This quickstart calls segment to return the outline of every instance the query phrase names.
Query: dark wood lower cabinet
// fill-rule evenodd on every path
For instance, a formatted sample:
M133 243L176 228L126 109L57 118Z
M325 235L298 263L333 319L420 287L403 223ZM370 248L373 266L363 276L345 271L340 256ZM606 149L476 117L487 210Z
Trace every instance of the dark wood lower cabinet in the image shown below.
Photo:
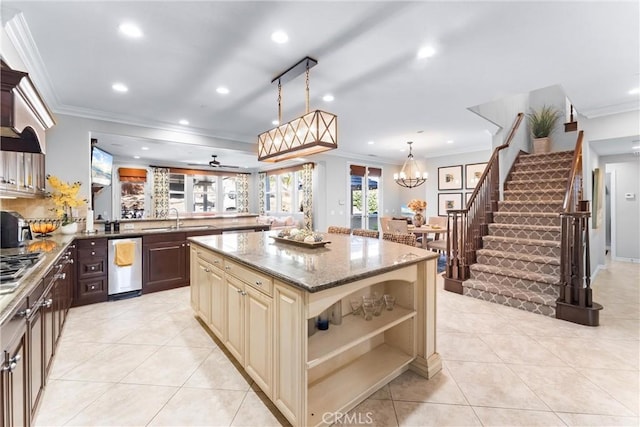
M1 331L2 347L2 360L0 376L0 387L2 391L2 416L3 426L11 427L26 426L30 424L30 409L28 391L28 377L27 342L27 324L26 319L28 307L25 299L24 303L14 311L9 321L3 327Z
M186 254L187 250L186 243L186 233L168 233L166 234L160 234L143 236L143 283L142 292L147 293L165 290L188 285L187 273Z

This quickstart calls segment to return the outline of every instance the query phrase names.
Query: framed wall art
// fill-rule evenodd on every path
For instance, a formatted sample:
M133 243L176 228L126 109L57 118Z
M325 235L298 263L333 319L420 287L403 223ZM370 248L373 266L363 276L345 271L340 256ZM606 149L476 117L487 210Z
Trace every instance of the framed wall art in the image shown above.
M462 209L462 193L438 193L438 216L447 216L447 210L454 209Z
M462 189L462 165L455 165L457 166L439 167L438 170L438 190L458 190Z
M466 209L468 206L469 199L470 199L473 192L466 192L465 195L465 201L464 205Z
M487 165L486 161L485 163L481 163L469 164L465 165L465 173L466 189L474 189L479 181Z

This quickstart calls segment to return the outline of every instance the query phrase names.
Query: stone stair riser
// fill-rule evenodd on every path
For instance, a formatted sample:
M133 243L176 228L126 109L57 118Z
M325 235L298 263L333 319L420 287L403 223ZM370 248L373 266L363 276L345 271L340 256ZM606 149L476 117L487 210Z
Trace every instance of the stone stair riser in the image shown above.
M568 171L563 169L559 170L548 170L526 171L524 172L512 171L509 179L515 181L529 180L536 179L551 179L568 178Z
M555 190L564 192L566 187L566 182L558 180L558 181L547 182L543 181L527 182L509 181L505 183L505 190L511 191L512 190L537 191L546 190Z
M490 231L490 235L494 236L518 238L522 239L545 240L560 241L560 231L553 231L531 230L520 229L504 228L490 224L489 227Z
M487 249L496 250L506 252L525 253L535 255L554 257L560 257L560 247L552 247L532 245L528 245L517 243L510 243L494 241L485 239L482 246Z
M541 170L552 169L564 169L568 172L571 166L571 161L567 161L563 160L557 161L552 161L541 163L519 163L514 166L513 171L518 172L528 172Z
M477 255L477 262L481 264L497 266L502 268L524 270L539 273L559 276L560 272L560 266L558 265L535 262L487 255Z
M550 226L561 226L560 217L536 217L534 213L530 216L523 217L521 216L514 216L502 215L498 212L494 214L494 222L502 224L518 224L527 225Z
M500 284L501 285L509 285L518 288L539 293L543 293L555 297L559 296L559 285L549 284L550 283L539 282L522 278L491 273L483 271L475 271L471 265L470 270L470 275L471 279L479 280L484 282Z
M537 203L533 202L529 203L515 203L506 201L502 201L498 202L498 210L504 212L534 212L553 213L560 212L562 208L562 200L552 203Z
M529 191L524 193L507 191L504 192L504 201L521 201L538 202L542 200L547 200L551 199L556 200L562 200L566 191L563 189L561 190L545 190Z
M545 316L555 317L555 307L552 307L529 301L525 301L509 297L475 289L463 287L463 295L464 295L491 302L516 308L538 314L547 315Z

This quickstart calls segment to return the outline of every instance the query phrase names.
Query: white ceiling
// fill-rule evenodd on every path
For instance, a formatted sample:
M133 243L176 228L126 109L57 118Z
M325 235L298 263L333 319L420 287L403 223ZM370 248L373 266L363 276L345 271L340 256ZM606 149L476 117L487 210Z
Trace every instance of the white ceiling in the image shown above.
M99 134L100 147L126 157L139 154L153 162L207 162L214 153L224 163L255 167L256 135L274 126L270 122L277 118L277 88L269 82L277 75L307 55L319 62L310 72L311 108L328 110L339 116L339 154L347 156L375 156L378 161L401 163L406 157L406 141L413 140L415 157L429 157L490 148L492 125L466 109L470 106L556 84L561 85L579 112L589 117L639 109L638 95L629 95L629 90L640 85L639 2L429 2L372 1L368 2L112 1L65 2L2 1L3 24L21 11L11 25L30 31L20 44L29 72L54 112L83 116L216 137L216 146L180 146L117 135ZM304 112L303 76L283 85L283 120L289 120ZM145 35L139 39L128 39L118 33L118 25L126 20L137 23ZM288 32L289 42L278 46L269 37L276 28ZM433 57L420 60L415 57L419 48L428 44L437 51ZM118 80L130 87L127 94L114 93L110 86ZM141 153L137 152L142 144L164 148ZM216 93L217 86L227 86L231 92L223 97ZM321 101L326 92L336 96L331 103ZM181 118L189 119L190 126L177 125Z

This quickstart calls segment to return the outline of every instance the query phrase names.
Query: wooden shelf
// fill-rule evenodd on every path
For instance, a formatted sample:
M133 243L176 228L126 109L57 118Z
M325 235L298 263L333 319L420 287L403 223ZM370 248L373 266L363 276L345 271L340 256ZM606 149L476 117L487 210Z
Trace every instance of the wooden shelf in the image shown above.
M343 352L402 322L415 316L417 312L396 305L392 311L388 311L384 310L380 316L373 316L372 320L366 322L362 316L347 315L343 317L342 325L330 324L329 330L323 331L318 331L308 339L308 347L307 368L310 369Z
M355 404L401 373L408 364L412 361L413 357L396 348L386 344L382 344L374 349L321 379L310 385L308 391L308 406L307 425L315 426L323 423L322 417L323 413L346 412Z

